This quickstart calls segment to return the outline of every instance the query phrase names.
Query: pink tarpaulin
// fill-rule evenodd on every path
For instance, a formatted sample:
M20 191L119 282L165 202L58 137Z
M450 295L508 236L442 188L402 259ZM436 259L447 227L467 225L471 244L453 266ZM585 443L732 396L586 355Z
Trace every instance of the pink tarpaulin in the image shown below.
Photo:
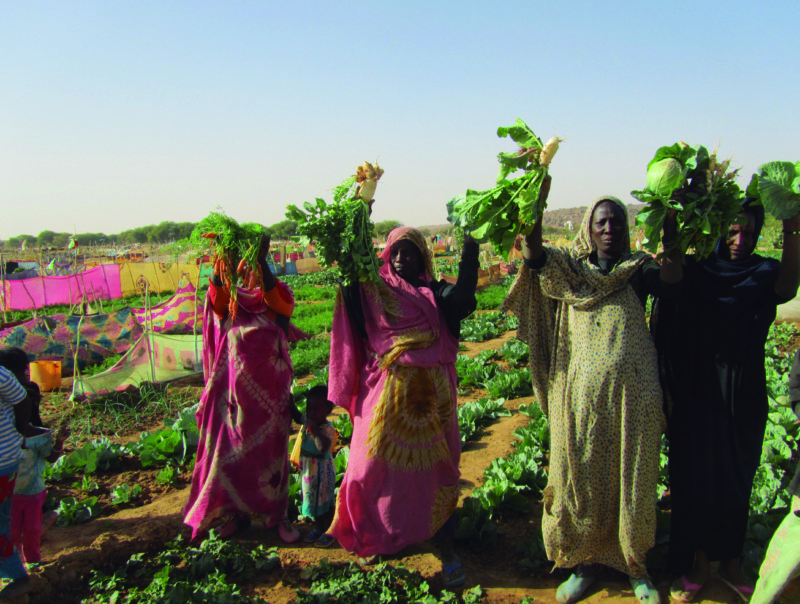
M118 264L104 264L74 275L38 277L16 281L2 281L2 296L0 303L5 310L29 310L55 304L80 304L84 299L87 301L116 299L121 297L120 270Z

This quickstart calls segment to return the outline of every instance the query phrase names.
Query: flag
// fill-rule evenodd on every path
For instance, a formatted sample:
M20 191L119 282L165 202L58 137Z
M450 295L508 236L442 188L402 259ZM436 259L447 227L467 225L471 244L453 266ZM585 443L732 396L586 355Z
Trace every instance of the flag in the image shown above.
M53 258L50 262L47 267L47 270L51 273L53 273L55 270L55 257L53 257Z

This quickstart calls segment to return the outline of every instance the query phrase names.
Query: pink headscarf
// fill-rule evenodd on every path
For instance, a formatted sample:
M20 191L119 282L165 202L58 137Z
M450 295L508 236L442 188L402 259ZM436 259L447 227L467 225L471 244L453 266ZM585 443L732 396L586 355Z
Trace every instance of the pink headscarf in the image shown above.
M387 239L387 245L381 255L383 261L383 265L380 269L380 274L385 278L390 275L395 275L394 270L391 264L391 249L394 243L402 240L406 240L412 243L419 251L423 262L424 272L420 276L424 281L429 282L433 280L435 274L433 268L432 255L424 236L419 230L411 227L399 227L391 231Z

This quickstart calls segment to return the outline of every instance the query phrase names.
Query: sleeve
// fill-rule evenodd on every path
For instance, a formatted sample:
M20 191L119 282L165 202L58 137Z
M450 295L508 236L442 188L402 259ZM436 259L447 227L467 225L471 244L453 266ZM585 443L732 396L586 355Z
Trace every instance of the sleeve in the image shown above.
M294 307L294 298L290 288L282 281L276 280L276 284L272 289L265 291L263 297L264 301L271 310L277 314L291 317Z
M464 246L461 260L459 264L458 278L455 284L450 284L443 281L436 282L431 284L437 304L442 311L448 329L454 337L459 338L460 334L460 322L471 314L477 308L477 302L475 294L478 278L479 259L478 261L479 245L474 242L467 242Z
M547 259L547 252L544 248L541 255L536 260L530 260L524 257L523 256L523 261L526 266L533 271L537 272L542 269L546 265Z
M0 367L0 400L5 403L12 405L16 405L27 397L27 392L12 373L4 367Z
M230 298L230 293L224 286L216 287L213 283L209 283L208 296L211 301L214 314L220 321L227 315Z
M360 337L364 339L367 339L366 322L361 297L361 286L357 283L349 286L340 285L340 289L347 314L353 326Z
M666 283L661 280L661 266L652 259L648 259L643 264L641 268L641 281L645 294L651 296L668 300L673 300L677 297L681 289L682 281L675 283Z

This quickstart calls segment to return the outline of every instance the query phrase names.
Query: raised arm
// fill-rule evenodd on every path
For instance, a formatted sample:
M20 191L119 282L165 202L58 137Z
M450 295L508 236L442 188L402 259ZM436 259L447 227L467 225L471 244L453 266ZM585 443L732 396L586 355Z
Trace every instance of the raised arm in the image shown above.
M535 224L532 232L523 238L522 247L523 257L528 261L534 261L539 259L543 253L542 240L542 221L540 218ZM552 177L548 174L544 180L540 192L540 201L546 202L550 189Z
M667 215L664 222L664 228L662 240L665 249L672 247L672 251L666 256L662 260L660 272L660 278L662 282L669 284L674 284L680 282L683 276L682 271L682 265L680 251L674 247L677 235L677 210L670 210Z
M795 297L800 283L800 214L783 221L783 247L779 277L776 283L775 290L776 294L783 298L790 299Z

